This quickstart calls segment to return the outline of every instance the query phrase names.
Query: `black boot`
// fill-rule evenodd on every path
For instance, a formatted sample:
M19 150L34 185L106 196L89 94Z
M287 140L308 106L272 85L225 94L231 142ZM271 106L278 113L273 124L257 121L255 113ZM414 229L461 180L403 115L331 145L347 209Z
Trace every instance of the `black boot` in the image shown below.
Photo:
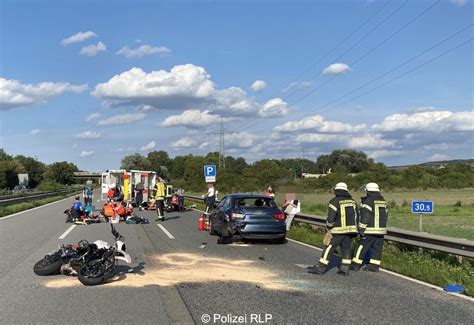
M308 271L306 272L314 274L323 275L325 272L325 268L321 267L319 264L311 267L308 267Z
M355 271L359 271L361 269L362 265L363 264L351 264L349 268L350 270Z

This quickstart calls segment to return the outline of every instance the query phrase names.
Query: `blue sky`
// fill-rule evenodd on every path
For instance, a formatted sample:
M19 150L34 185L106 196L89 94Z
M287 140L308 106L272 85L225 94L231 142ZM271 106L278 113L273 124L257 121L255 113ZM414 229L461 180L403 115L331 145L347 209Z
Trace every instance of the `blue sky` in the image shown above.
M74 162L82 169L100 170L118 167L123 156L137 152L145 154L151 150L166 150L173 156L190 153L202 154L219 149L219 137L207 133L218 130L221 117L230 133L226 138L227 153L252 161L264 158L300 157L304 148L305 157L311 159L339 148L363 150L376 159L390 165L415 163L440 159L473 158L474 138L472 41L432 62L366 95L347 103L345 101L426 62L472 38L473 4L470 0L392 1L54 1L1 1L0 8L0 146L9 153L35 156L46 162L65 160ZM323 106L402 63L470 25L461 33L385 77L329 106ZM435 5L393 37L394 33L432 5ZM368 22L338 47L333 48L368 19Z

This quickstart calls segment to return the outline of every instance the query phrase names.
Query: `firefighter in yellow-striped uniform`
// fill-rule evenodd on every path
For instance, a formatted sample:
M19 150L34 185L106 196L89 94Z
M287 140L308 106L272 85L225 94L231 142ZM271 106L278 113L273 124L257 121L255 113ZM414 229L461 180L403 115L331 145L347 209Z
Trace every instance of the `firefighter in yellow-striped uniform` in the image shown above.
M362 267L365 256L369 253L370 257L366 270L375 272L379 272L379 267L381 263L381 257L384 241L384 237L386 230L388 215L387 203L381 194L378 184L374 183L368 183L365 187L367 195L361 199L360 214L360 219L358 225L358 231L360 235L354 257L352 260L351 270L358 270Z
M331 256L338 246L340 248L342 259L339 269L338 274L348 275L352 254L352 240L356 237L357 233L356 223L358 210L356 203L352 198L348 191L346 183L340 182L334 188L335 197L330 200L328 208L328 215L326 223L329 230L333 236L328 246L323 251L321 257L316 265L308 268L308 273L323 274L326 270Z
M155 190L155 201L157 214L157 218L156 221L163 221L165 220L164 213L165 190L164 180L160 178L158 178L157 182L156 182L154 190Z

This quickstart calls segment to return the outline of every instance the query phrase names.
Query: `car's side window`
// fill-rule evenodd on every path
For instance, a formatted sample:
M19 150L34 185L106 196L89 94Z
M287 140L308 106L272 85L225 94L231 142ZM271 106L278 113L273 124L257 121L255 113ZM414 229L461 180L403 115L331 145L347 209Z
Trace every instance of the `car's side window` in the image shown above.
M230 197L224 197L219 204L218 207L220 210L224 209L229 205Z

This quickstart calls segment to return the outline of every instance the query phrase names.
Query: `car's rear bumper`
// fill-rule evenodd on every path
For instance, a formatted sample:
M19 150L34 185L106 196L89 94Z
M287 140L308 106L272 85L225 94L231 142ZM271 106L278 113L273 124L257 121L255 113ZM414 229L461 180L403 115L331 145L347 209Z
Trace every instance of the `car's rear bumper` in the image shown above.
M239 234L241 238L248 239L274 239L285 238L286 236L286 232L282 232L284 233L241 233Z

